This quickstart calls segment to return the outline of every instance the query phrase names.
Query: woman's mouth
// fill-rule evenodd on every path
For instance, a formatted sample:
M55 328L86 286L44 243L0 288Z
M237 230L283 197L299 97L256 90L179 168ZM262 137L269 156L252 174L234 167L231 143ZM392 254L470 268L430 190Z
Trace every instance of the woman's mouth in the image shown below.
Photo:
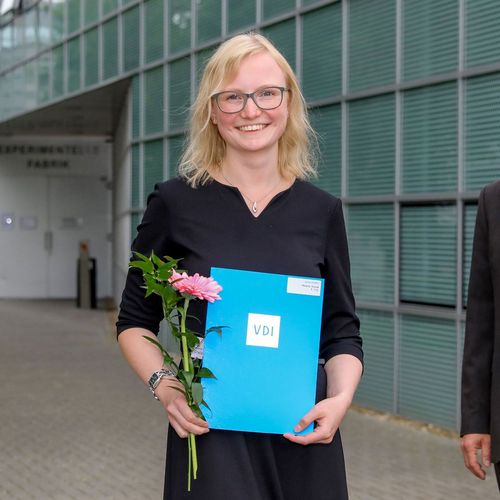
M250 125L245 125L237 127L239 131L258 131L263 129L268 125L266 124L254 124Z

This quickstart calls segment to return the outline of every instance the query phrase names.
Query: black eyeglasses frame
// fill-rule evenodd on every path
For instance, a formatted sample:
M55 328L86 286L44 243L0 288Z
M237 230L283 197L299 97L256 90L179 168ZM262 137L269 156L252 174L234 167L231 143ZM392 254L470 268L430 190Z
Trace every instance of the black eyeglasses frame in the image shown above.
M285 87L277 86L270 86L261 88L251 93L247 93L236 91L223 91L216 93L211 96L215 101L220 111L226 114L233 114L240 113L245 107L249 98L253 99L252 100L259 109L266 111L276 109L282 104L283 100L284 93L290 91L290 89ZM263 108L257 103L255 98L255 94L262 91L268 89L279 89L281 93L281 98L279 104L270 108ZM237 111L225 111L221 108L218 97L223 94L228 92L233 92L242 95L244 99L242 107Z

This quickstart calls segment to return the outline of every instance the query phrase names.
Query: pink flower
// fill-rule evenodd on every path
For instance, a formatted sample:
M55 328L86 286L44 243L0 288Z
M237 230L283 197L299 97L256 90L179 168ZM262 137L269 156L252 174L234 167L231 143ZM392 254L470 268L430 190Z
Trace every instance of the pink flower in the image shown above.
M184 272L181 274L174 270L169 281L174 288L180 292L190 295L203 300L206 300L213 303L216 300L220 300L220 296L217 294L223 289L212 277L208 277L201 276L197 273L191 276Z

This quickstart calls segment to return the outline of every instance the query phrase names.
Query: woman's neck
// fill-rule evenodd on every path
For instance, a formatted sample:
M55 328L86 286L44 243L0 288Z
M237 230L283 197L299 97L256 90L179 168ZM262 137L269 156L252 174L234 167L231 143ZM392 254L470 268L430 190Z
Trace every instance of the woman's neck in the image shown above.
M278 159L277 154L249 154L246 151L244 155L232 154L227 154L222 163L221 168L221 174L226 181L244 188L247 187L257 190L262 187L265 188L271 184L278 183L281 178L281 175L278 166Z

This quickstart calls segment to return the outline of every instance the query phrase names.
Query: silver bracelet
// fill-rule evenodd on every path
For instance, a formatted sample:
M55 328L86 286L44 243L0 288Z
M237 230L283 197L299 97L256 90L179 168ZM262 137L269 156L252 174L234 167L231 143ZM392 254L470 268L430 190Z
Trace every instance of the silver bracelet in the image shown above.
M155 393L155 390L158 386L162 378L166 376L175 376L175 373L171 369L167 368L163 368L156 371L149 377L148 384L149 388L153 395L156 400L160 400Z

